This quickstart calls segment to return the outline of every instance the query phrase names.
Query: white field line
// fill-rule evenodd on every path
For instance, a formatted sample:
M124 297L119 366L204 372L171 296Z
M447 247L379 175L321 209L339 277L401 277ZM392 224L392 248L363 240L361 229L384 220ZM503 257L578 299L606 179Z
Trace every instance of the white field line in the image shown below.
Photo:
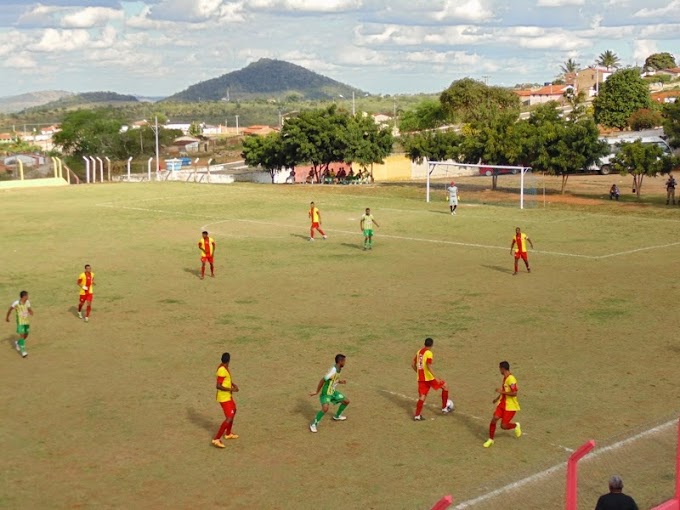
M290 228L296 230L300 230L300 225L292 225L265 221L234 218L220 219L216 217L167 210L126 206L121 206L109 203L102 203L97 206L117 209L165 214L172 214L180 216L191 217L211 220L212 219L217 221L207 223L200 228L204 229L210 225L229 222L240 222ZM533 250L532 253L546 255L597 260L630 254L638 252L666 248L680 245L680 242L658 245L602 255L588 255L538 250ZM429 243L495 250L508 250L508 247L471 243L467 243L445 240L421 238L386 234L379 234L381 238L401 240L425 243ZM356 235L361 235L360 232L335 229L327 229L328 232Z
M477 497L460 503L453 507L454 510L462 510L496 497L505 493L546 478L558 471L566 469L566 461L529 476L523 479L516 481ZM606 453L623 447L648 436L655 434L678 424L678 419L674 419L665 423L642 432L597 450L587 455L581 462L587 462L593 460Z

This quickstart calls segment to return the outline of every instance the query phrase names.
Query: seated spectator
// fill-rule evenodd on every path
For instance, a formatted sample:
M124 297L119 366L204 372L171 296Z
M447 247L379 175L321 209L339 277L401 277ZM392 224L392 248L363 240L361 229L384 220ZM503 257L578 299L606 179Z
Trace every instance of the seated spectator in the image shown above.
M295 176L296 176L294 168L293 170L292 168L289 175L286 179L286 183L295 184Z
M616 199L618 202L620 193L618 186L614 183L611 187L609 192L610 200Z
M336 182L336 175L334 170L332 169L331 168L329 175L328 173L328 178L329 184L335 184Z
M618 476L612 476L609 481L609 493L601 496L598 500L595 510L639 510L637 505L633 498L627 495L622 493L623 485L622 479Z
M313 184L314 180L314 172L311 168L305 180L305 182L308 184Z

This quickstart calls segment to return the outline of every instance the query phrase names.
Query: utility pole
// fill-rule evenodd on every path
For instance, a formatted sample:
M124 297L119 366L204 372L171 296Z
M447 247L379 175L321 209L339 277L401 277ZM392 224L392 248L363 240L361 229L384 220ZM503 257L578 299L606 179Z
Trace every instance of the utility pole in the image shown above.
M356 92L352 91L352 116L354 116L356 115L355 102L355 93Z
M488 85L488 81L489 77L488 75L485 75L481 77L484 79L485 85Z
M236 134L238 137L239 133L239 115L235 115L236 127Z
M156 160L156 170L157 176L160 169L159 150L159 136L158 119L156 115L155 120L155 138Z

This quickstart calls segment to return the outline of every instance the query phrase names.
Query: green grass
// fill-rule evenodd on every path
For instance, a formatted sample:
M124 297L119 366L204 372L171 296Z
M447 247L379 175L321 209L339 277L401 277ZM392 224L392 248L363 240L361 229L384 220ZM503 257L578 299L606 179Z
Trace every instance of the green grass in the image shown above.
M591 437L605 445L677 416L677 259L680 248L674 211L559 206L521 211L510 205L485 205L471 194L455 218L447 214L444 201L422 202L422 190L405 185L372 188L238 185L220 187L176 184L118 185L2 192L0 293L9 304L23 288L29 291L35 313L26 361L12 351L13 327L8 323L0 337L2 459L0 508L22 508L426 508L447 492L462 502L566 460L565 447L574 449ZM655 468L636 485L632 474L626 481L642 508L672 496L673 431L629 458L617 453L580 498L591 507L613 469L624 475L648 455ZM436 373L447 380L458 409L444 417L428 406L424 424L411 421L417 384L409 363L427 335L435 338ZM483 450L495 389L500 381L497 366L508 359L520 383L524 436L519 441L501 431L492 450ZM348 421L339 424L325 417L316 436L306 429L319 404L309 395L338 352L347 354ZM214 373L224 350L232 353L232 375L240 387L235 430L242 437L220 452L208 444L223 416L214 399ZM85 262L92 265L97 281L92 320L87 325L76 318L77 292L75 280ZM533 239L532 274L512 275L510 241L517 224ZM548 508L564 494L562 474L547 491L536 485L516 492L517 508ZM199 281L197 242L204 227L217 239L217 278ZM372 252L362 252L358 217L370 206L380 226ZM308 243L307 205L315 200L330 239Z

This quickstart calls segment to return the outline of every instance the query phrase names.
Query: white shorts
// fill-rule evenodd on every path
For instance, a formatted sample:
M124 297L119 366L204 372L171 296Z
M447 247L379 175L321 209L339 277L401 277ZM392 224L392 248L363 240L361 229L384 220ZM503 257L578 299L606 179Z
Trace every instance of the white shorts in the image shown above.
M452 206L457 206L458 204L458 199L455 199L451 200L450 198L449 203L449 205Z

